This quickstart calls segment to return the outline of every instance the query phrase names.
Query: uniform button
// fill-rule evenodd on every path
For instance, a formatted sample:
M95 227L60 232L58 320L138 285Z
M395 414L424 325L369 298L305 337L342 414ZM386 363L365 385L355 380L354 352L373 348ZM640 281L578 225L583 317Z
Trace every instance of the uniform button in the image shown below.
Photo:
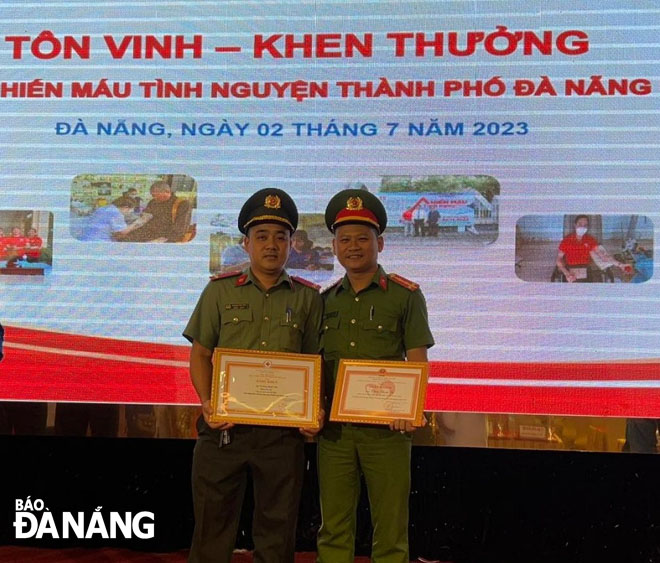
M267 294L266 292L265 297L268 298L270 294L268 292Z
M298 328L298 324L296 323L294 323L293 326L293 328Z
M380 331L382 331L383 328L382 325L378 325L377 329Z
M234 323L238 323L238 319L239 321L238 317L234 317L233 320Z
M327 330L329 328L328 325L325 325L324 330Z
M266 346L267 344L267 342L266 341L262 341L261 344L262 346Z
M358 302L359 302L360 298L359 297L355 297L355 301Z
M350 344L351 347L355 347L356 343L353 341L351 341Z
M352 318L350 322L352 323L350 324L354 324L356 323L356 319Z
M270 320L268 316L265 316L264 319L264 321L268 321Z

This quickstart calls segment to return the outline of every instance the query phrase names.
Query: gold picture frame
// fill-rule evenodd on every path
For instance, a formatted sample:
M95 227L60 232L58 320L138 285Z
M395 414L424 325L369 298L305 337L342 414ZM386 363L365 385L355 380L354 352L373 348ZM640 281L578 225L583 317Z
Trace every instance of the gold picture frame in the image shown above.
M340 359L330 417L330 421L381 424L388 424L396 419L410 420L415 426L421 426L428 381L428 362L386 361Z
M292 427L319 428L321 376L321 359L320 355L222 348L215 348L213 356L212 394L211 401L213 412L209 418L213 422L227 422L258 425Z

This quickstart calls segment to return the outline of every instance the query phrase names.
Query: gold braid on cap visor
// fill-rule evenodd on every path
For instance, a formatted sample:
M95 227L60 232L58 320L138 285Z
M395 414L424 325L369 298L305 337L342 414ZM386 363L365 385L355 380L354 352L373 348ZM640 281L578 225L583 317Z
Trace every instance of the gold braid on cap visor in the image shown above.
M250 224L257 221L261 221L266 222L271 221L284 224L288 226L292 231L296 231L295 230L291 222L287 219L283 217L275 215L260 215L252 218L243 225L243 229L247 229Z
M333 224L333 231L340 224L348 221L359 222L367 222L371 224L377 228L380 233L381 228L379 223L375 220L363 215L347 215L349 216L344 216L336 220Z

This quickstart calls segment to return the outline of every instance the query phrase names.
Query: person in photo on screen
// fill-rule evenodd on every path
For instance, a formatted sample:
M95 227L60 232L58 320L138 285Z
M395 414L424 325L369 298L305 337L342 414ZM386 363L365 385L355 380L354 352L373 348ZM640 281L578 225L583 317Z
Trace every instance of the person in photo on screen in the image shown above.
M6 254L7 238L5 235L4 229L0 227L0 261L5 260L6 258Z
M383 232L388 221L385 209L377 196L361 190L342 190L330 200L325 213L326 225L333 235L333 250L347 274L322 293L326 305L320 334L328 405L332 399L340 359L396 360L427 361L427 349L435 343L429 327L425 299L417 284L395 274L387 274L378 263L378 256L384 246ZM371 561L378 563L409 563L408 518L412 432L416 429L409 421L395 420L388 427L327 422L319 439L318 462L322 523L318 536L318 563L352 563L354 559L356 512L360 491L360 473L364 475L368 491L373 529Z
M108 242L112 241L136 228L133 223L130 227L126 221L126 216L131 213L135 204L134 200L125 196L121 196L108 205L96 209L87 219L81 234L80 240L85 241L89 241Z
M119 235L119 239L128 242L183 242L191 225L191 218L192 208L190 203L187 199L176 196L168 183L164 181L157 181L150 186L151 197L139 219L131 225L132 229L128 234Z
M436 206L429 210L428 217L428 235L432 237L437 237L439 233L439 225L440 213Z
M413 214L414 238L419 236L424 237L427 233L428 207L425 203L421 202L413 209Z
M122 195L130 198L134 200L135 202L134 212L138 214L142 212L142 199L139 195L138 189L134 188L129 188L128 190L124 191Z
M5 237L5 251L7 263L6 268L16 268L20 267L19 260L23 259L28 239L24 236L23 231L20 226L14 226L11 231L11 235L9 237Z
M244 202L237 221L250 264L246 270L226 273L213 277L202 293L183 334L192 344L190 359L190 377L199 397L203 412L197 423L198 437L193 456L192 478L195 525L189 561L229 563L232 557L248 473L252 475L254 495L253 538L255 547L254 562L294 563L296 523L304 471L304 437L316 435L317 429L275 427L211 422L212 357L214 348L219 347L278 352L318 353L322 301L316 285L287 273L285 267L290 252L291 238L298 224L298 212L292 198L279 188L259 190Z
M291 250L287 264L287 268L296 269L300 269L315 270L319 269L319 255L317 251L313 249L313 243L308 236L307 231L301 229L292 234L292 239Z
M585 215L578 215L574 221L574 231L565 237L560 243L556 263L557 268L562 272L568 282L572 283L578 281L589 281L587 274L587 268L594 255L601 263L612 265L627 271L629 266L620 262L610 255L606 250L595 238L588 234L589 226L589 217Z
M249 267L250 260L249 255L242 244L228 244L222 251L220 259L221 269L221 273L223 273L231 271L242 270Z
M31 227L28 231L27 241L25 247L24 246L25 252L26 260L30 262L38 262L41 256L41 250L43 245L43 241L41 237L39 237L37 229Z

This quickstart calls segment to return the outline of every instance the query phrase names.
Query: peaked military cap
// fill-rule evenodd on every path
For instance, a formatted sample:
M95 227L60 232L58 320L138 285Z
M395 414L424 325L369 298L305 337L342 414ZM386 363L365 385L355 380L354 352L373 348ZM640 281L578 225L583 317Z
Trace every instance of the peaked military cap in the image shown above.
M326 208L325 215L325 221L328 228L332 233L337 227L347 224L364 224L375 228L380 235L385 229L387 224L387 213L380 199L375 195L365 190L359 189L346 189L339 192L332 197Z
M295 204L291 197L281 189L275 188L267 188L258 191L248 198L242 207L238 219L238 228L241 233L247 234L249 228L255 225L263 223L278 223L284 225L292 232L296 230L298 222L298 212Z

